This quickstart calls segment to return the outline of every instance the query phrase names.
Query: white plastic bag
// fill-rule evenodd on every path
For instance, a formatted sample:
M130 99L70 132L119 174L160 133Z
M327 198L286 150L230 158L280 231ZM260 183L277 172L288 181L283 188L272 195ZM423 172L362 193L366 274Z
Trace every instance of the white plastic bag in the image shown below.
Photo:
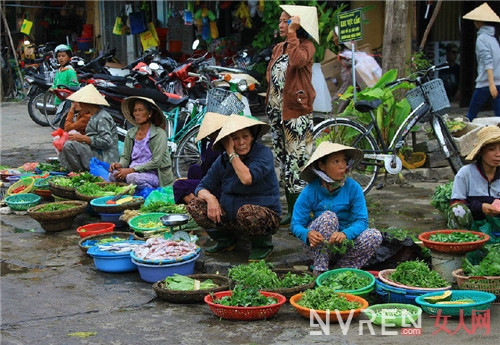
M314 88L316 92L316 97L313 104L313 110L316 112L322 112L327 113L332 111L332 99L323 73L321 67L321 63L314 63L312 67L312 83Z

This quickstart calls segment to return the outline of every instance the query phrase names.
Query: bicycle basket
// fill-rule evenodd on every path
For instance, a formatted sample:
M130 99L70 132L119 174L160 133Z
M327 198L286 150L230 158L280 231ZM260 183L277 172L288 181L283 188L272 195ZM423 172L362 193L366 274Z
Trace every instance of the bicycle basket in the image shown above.
M434 79L422 85L422 88L417 87L413 89L406 93L405 97L408 101L410 105L412 110L414 110L421 104L425 101L423 93L428 97L430 104L432 113L438 115L442 115L446 114L451 107L450 103L445 90L444 85L441 79Z
M207 100L207 107L206 105L207 112L213 112L224 115L239 114L243 111L245 106L237 96L233 92L223 89L219 88L215 88L208 91Z

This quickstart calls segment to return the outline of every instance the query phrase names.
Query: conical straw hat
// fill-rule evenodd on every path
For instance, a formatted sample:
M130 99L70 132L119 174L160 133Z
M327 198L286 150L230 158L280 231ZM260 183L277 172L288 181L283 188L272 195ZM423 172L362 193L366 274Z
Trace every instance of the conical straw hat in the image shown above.
M242 129L249 128L254 136L254 141L261 137L265 134L270 130L270 125L263 122L252 116L248 116L232 114L227 119L221 129L213 145L213 151L223 151L224 149L221 141L225 137ZM252 129L255 127L256 132Z
M467 155L466 160L475 160L480 151L484 146L488 144L500 142L500 128L496 126L486 126L478 131L478 139L470 153Z
M199 131L196 138L196 141L199 141L209 136L217 131L221 129L224 123L229 117L229 116L216 113L212 112L207 112L204 117L201 124Z
M500 22L500 18L491 8L486 2L481 5L463 16L463 19L486 22Z
M141 100L150 104L153 106L153 110L151 122L158 127L162 128L166 128L166 120L164 115L162 111L154 101L154 100L146 97L134 96L130 96L125 99L122 103L121 107L121 111L124 116L128 122L135 126L138 126L133 115L133 108L134 110L136 100Z
M318 176L313 172L312 168L317 168L315 163L320 159L332 153L338 152L345 151L349 164L349 169L352 169L358 165L361 161L363 157L363 153L361 150L351 147L335 143L333 143L326 141L322 141L313 153L307 164L303 167L300 176L304 181L311 182ZM350 160L354 160L351 163Z
M103 96L99 92L94 86L93 84L89 84L84 87L80 89L68 97L66 98L69 100L83 103L99 105L109 106L109 104Z
M283 10L291 16L298 16L300 19L301 27L319 44L320 42L319 37L318 22L318 18L317 11L316 7L310 6L286 5L279 5Z

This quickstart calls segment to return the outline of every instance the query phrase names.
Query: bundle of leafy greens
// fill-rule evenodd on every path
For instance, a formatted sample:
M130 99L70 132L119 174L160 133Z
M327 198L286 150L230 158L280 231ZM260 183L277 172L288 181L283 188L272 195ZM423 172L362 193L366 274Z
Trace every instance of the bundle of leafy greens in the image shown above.
M398 264L395 271L389 275L389 279L397 283L413 287L430 288L442 288L449 285L447 281L440 276L438 272L431 270L427 264L423 261L416 260L414 261L408 261Z
M466 276L500 276L500 244L494 244L492 245L486 245L484 248L487 252L486 256L476 265L472 264L467 257L463 259L463 263L462 268Z
M331 310L329 311L337 310L342 311L349 310L353 310L357 309L361 307L360 303L356 301L349 301L343 296L338 294L335 289L327 286L320 286L314 289L306 290L302 296L297 302L297 304L305 308L317 310Z
M181 275L177 274L172 275L174 276L170 276L164 279L164 282L167 289L179 291L189 291L202 290L214 288L218 287L218 285L214 283L211 279L208 279L203 281L199 281L186 276Z
M214 303L223 305L227 306L250 307L266 306L268 305L275 304L278 302L276 298L272 297L267 297L261 294L257 288L245 287L238 285L232 290L231 296L225 296L219 299L214 298L213 301Z

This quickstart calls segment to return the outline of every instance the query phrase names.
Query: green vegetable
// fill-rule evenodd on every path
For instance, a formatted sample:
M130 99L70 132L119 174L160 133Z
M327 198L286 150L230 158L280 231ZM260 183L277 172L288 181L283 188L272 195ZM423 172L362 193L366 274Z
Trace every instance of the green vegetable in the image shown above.
M38 211L35 212L46 212L59 211L68 209L76 207L74 206L76 205L66 204L48 204L36 210Z
M97 197L117 195L125 191L130 186L121 186L113 184L98 185L94 182L86 182L77 188L78 193L93 197Z
M327 239L323 240L324 246L322 250L323 254L328 249L331 253L333 255L345 255L348 249L350 248L354 248L354 240L350 240L346 239L342 242L339 244L330 244Z
M246 265L239 265L229 269L228 276L239 284L260 289L272 289L287 288L305 285L311 282L315 279L312 275L307 274L299 275L288 272L281 280L276 273L272 271L273 265L263 260L257 262L253 262Z
M345 297L338 294L335 289L327 286L319 286L318 288L306 290L300 299L297 304L303 307L316 310L331 310L329 311L337 310L341 311L352 310L357 309L361 307L361 303L354 301L348 301Z
M140 208L139 211L141 213L156 213L156 212L172 214L173 213L180 214L184 214L188 211L186 211L186 206L182 204L176 205L178 204L170 204L159 201L152 201L154 202L150 202L147 206L143 204Z
M452 192L453 184L453 179L444 185L437 186L434 193L431 197L430 204L440 211L442 213L446 214L450 206L450 201Z
M446 243L459 243L474 242L478 241L483 238L473 233L467 232L451 232L453 233L445 234L442 233L432 234L429 238L430 241Z
M273 297L267 297L261 294L258 289L249 287L244 287L240 285L237 285L232 292L231 296L225 296L220 299L213 298L214 303L223 305L228 306L251 307L265 306L278 303L277 299Z
M174 276L167 277L164 281L167 289L179 291L189 291L209 289L218 287L218 285L213 283L212 279L208 279L200 282L200 281L193 279L189 277L177 274L172 275ZM196 286L196 282L199 282L199 286Z
M483 259L476 265L472 264L467 257L463 259L462 269L467 276L500 276L500 244L492 244L490 245L486 245L483 249L487 252Z
M344 271L339 273L329 275L323 280L322 285L331 287L336 290L354 290L366 287L370 284L370 279L364 276L359 275L352 271Z
M432 271L426 263L422 261L416 260L414 261L407 261L399 264L394 272L390 274L388 278L394 282L413 287L430 288L442 288L448 286L448 282L439 275L436 271Z

